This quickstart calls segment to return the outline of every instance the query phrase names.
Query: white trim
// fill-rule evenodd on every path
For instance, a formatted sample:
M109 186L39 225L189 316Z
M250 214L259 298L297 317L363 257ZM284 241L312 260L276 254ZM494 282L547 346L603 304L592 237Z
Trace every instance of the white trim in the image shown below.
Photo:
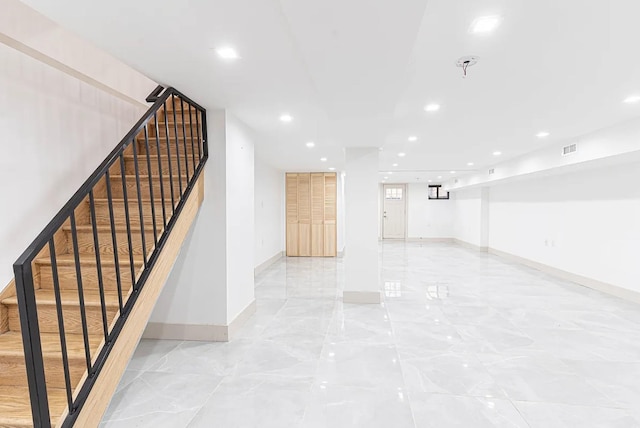
M228 325L177 324L157 323L148 323L142 337L146 339L178 340L189 341L222 342L228 342L234 337L244 324L256 311L256 302L255 299Z
M489 247L480 246L455 238L453 238L453 242L461 246L478 251L483 252L489 252Z
M233 339L237 334L244 324L255 314L257 307L255 297L250 304L245 307L235 318L228 326L228 334L229 340Z
M265 261L254 268L254 276L258 275L267 269L272 265L282 258L285 257L286 253L285 251L282 251L277 253Z
M455 243L455 239L453 238L448 238L426 237L411 237L413 238L408 238L404 241L409 242L414 242L435 243Z
M640 304L640 293L632 290L579 275L569 272L541 263L492 248L489 248L489 253L524 265L544 272L561 279L573 282L586 287L596 290L627 300Z
M343 303L368 304L380 304L382 301L382 297L381 292L367 291L343 291Z

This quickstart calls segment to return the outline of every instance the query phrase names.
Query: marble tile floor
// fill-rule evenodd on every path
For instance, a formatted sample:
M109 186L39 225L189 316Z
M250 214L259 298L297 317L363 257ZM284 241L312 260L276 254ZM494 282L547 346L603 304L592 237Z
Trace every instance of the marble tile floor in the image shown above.
M231 343L210 343L142 340L103 419L101 427L218 427L222 428L275 427L367 427L474 428L499 427L562 428L640 428L640 305L630 303L492 256L450 244L380 243L379 256L384 303L379 305L344 305L340 298L343 281L343 259L288 258L280 261L256 278L257 311Z

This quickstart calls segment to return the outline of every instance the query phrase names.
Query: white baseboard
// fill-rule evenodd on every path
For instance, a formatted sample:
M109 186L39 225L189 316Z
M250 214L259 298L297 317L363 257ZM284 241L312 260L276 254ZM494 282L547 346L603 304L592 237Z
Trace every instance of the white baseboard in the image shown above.
M414 242L435 243L451 243L455 242L453 238L447 238L425 237L410 237L405 239L406 242Z
M254 276L258 275L267 269L272 265L283 257L285 257L286 253L285 251L282 251L277 253L270 258L265 261L254 268Z
M187 341L228 342L233 338L244 324L256 311L256 303L255 299L228 325L177 324L159 323L148 323L142 337L146 339L178 340Z
M464 247L482 252L489 252L489 247L481 246L476 245L453 237L452 242Z
M541 263L492 248L487 252L501 257L547 273L558 278L576 283L580 285L606 293L636 303L640 303L640 293L621 287L579 275L566 271Z
M368 304L380 304L382 301L382 297L381 292L367 291L343 291L343 303Z

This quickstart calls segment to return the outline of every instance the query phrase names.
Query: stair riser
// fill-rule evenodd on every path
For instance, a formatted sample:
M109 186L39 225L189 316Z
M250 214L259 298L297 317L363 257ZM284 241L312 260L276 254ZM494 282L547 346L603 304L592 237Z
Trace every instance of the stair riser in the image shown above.
M155 154L150 158L151 164L151 176L159 176L159 167L158 158ZM125 160L125 173L128 175L135 175L135 163L132 157ZM169 177L169 162L168 157L160 157L160 163L162 166L162 171L163 177ZM139 159L138 162L139 173L144 175L148 174L148 167L146 157ZM177 175L178 169L178 160L173 150L171 156L171 172L173 175ZM184 163L183 150L180 154L180 166L181 170L184 169ZM190 163L192 163L192 158Z
M42 333L58 333L58 319L55 305L43 304L38 304L38 312L39 328ZM63 315L65 328L65 332L71 334L82 334L81 314L78 306L63 305ZM94 306L85 306L88 331L90 335L97 335L102 334L103 330L101 308ZM9 327L11 331L21 331L17 305L9 305ZM118 309L111 307L107 307L107 325L110 325Z
M96 202L95 208L96 210L96 224L104 226L110 226L110 220L108 207L108 203L104 202ZM114 223L118 226L126 226L125 206L123 202L113 203ZM129 221L131 226L139 227L140 223L140 217L137 202L137 198L134 202L129 203ZM143 203L143 218L145 226L152 226L152 212L150 203ZM169 188L165 188L165 210L168 222L172 214L170 192ZM155 214L157 227L163 226L163 213L161 204L155 203ZM179 190L176 186L174 190L174 196L178 195Z
M89 231L78 231L77 236L78 246L80 254L95 254L95 247L93 233ZM112 237L109 232L98 232L98 241L101 255L109 257L104 260L113 261L113 248ZM134 255L143 255L143 248L141 234L141 230L133 230L131 237L131 243ZM130 242L126 233L117 232L116 237L118 248L118 254L128 256L129 252L128 242ZM153 230L145 229L145 236L147 253L148 255L154 245L154 237ZM66 231L68 245L67 252L73 253L71 231ZM161 230L158 228L156 233L160 234Z
M78 290L75 268L74 266L58 266L58 277L61 290ZM105 258L102 262L102 274L104 289L108 292L113 292L117 291L116 271L114 267L112 257L108 260ZM99 290L98 282L96 265L88 266L88 265L81 268L83 287L86 290ZM122 262L128 261L128 257L124 258L120 257L120 277L124 295L126 295L126 290L129 290L132 284L130 265L122 265ZM42 289L53 289L53 279L50 265L40 265L40 284ZM136 266L135 272L138 272L141 266ZM141 261L141 255L134 260ZM111 266L107 265L107 262L111 262Z
M24 357L0 357L0 373L3 373L0 377L0 386L16 386L27 387L26 369ZM65 380L63 368L62 359L53 357L46 357L44 362L47 386L55 388L65 388ZM72 388L78 384L86 370L86 365L85 360L71 359L69 362L69 370Z

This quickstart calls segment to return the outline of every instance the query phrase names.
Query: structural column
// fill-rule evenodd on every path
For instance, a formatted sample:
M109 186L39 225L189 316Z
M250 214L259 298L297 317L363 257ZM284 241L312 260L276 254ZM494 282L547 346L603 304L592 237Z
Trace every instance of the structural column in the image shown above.
M381 302L378 263L378 220L377 216L378 204L378 157L379 151L377 147L368 147L364 148L346 148L345 207L345 281L343 299L345 303L368 303L375 304Z

